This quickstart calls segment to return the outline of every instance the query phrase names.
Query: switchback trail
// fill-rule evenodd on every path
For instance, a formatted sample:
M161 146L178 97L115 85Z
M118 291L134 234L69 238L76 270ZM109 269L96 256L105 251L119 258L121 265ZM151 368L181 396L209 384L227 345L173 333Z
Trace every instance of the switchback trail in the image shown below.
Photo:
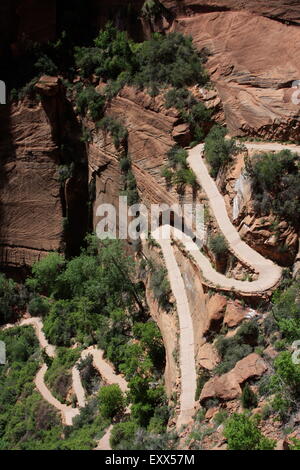
M282 269L270 260L265 258L242 241L236 227L232 224L228 215L224 200L209 172L203 158L204 144L200 144L188 151L188 164L195 174L198 182L206 194L210 207L220 229L234 255L247 266L252 268L258 275L257 280L250 282L228 278L215 270L207 257L203 255L191 237L172 227L167 227L170 232L169 238L160 231L162 227L152 232L152 237L158 242L161 247L171 286L176 302L179 320L180 338L180 365L181 379L180 410L177 422L177 429L191 420L195 410L196 376L194 344L194 333L191 313L184 283L172 248L172 239L178 239L192 256L204 278L217 288L249 294L258 294L274 288L280 281L282 274ZM300 152L300 146L290 145L289 146L277 143L245 143L246 149L261 151L279 151L287 149L293 152Z
M55 398L45 382L45 375L48 368L45 362L37 373L35 380L35 384L38 390L45 400L59 411L62 417L62 422L66 425L72 425L73 420L80 412L80 408L84 407L87 402L84 389L81 382L79 371L75 364L72 370L73 388L77 398L78 406L77 408L65 405ZM127 382L122 376L115 373L112 365L103 358L103 351L92 345L81 352L81 360L91 355L93 359L93 365L108 384L118 384L123 392L127 392ZM54 358L56 354L56 348L48 342L42 329L43 325L42 319L38 317L31 317L14 324L7 324L1 329L5 330L11 328L25 326L32 326L34 329L39 342L42 349L44 349L49 357ZM102 438L98 442L96 449L101 450L110 450L109 441L112 426L110 426Z

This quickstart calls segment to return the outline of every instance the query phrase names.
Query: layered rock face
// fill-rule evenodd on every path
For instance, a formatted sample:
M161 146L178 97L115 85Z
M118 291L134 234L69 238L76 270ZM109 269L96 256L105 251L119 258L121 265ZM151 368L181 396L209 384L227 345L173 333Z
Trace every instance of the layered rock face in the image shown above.
M184 0L180 1L162 0L161 3L172 13L165 25L157 24L157 29L178 30L191 35L197 48L202 51L205 47L210 53L207 66L225 111L226 124L233 135L251 134L270 139L298 139L299 129L299 106L292 102L292 82L300 77L300 53L297 48L300 32L296 26L283 24L284 21L299 23L300 7L295 1L271 1L267 3L255 1L212 0L200 1ZM33 250L37 253L62 247L62 221L66 212L66 204L73 199L71 206L75 207L74 194L78 189L71 180L66 186L67 196L65 201L61 200L60 186L51 175L56 171L59 159L58 150L59 142L53 136L53 125L57 121L53 107L49 116L42 105L33 106L25 101L4 115L0 121L8 128L1 136L1 189L2 224L1 229L2 261L9 264L30 263L36 258L27 250ZM161 202L171 204L178 201L176 190L168 190L161 175L161 168L166 162L166 152L176 141L183 145L189 142L188 130L180 121L173 110L165 111L160 98L154 99L127 86L112 102L108 113L122 120L129 131L128 143L138 190L145 204ZM1 2L1 8L8 20L2 31L5 36L5 42L17 55L19 39L25 36L33 40L44 41L55 37L57 22L56 2L48 0L41 5L34 0L9 2ZM89 146L86 161L89 165L89 176L96 180L96 196L93 221L94 229L97 224L96 210L99 204L106 202L117 204L123 181L116 150L110 137L98 132ZM93 27L102 25L109 19L114 18L120 27L136 28L139 38L143 38L142 24L138 14L143 2L136 2L125 22L121 13L130 3L125 0L117 0L99 3L95 0L93 4L96 13L93 19ZM37 201L42 201L37 216L33 217L35 209L26 210L27 226L20 231L15 225L25 211L15 208L27 199L35 206ZM24 176L24 168L30 164L36 165L37 169ZM45 169L35 161L29 152L42 159ZM34 180L39 177L50 183L40 184ZM79 219L75 208L70 219ZM129 20L133 14L137 20L134 26ZM61 128L66 126L64 121L55 124ZM257 245L266 244L255 237ZM249 233L249 244L254 237ZM49 205L50 209L45 210L44 204ZM144 35L148 32L144 23ZM296 244L295 236L290 242ZM19 14L21 21L15 22ZM79 199L78 191L75 200Z
M6 132L1 132L0 139L0 182L1 186L0 207L1 224L0 229L0 263L9 266L16 266L29 265L40 257L45 250L59 250L62 239L62 209L60 197L60 188L56 174L58 163L58 149L53 140L51 129L47 116L41 104L33 105L25 101L12 107L10 116L3 116L7 108L1 107L1 122L7 125Z
M195 44L199 50L206 49L210 54L207 65L211 78L217 89L223 105L228 129L232 135L255 135L268 139L298 139L299 133L299 105L293 102L292 95L294 91L292 84L300 75L300 52L296 45L300 40L300 30L295 26L288 26L279 22L244 11L226 11L194 15L190 17L178 17L172 28L192 36Z
M185 135L177 131L180 126L178 117L173 110L165 110L162 104L163 100L159 97L153 98L130 87L124 87L119 96L113 99L106 113L122 121L128 130L128 150L132 163L132 170L136 178L137 188L143 203L147 206L158 203L172 204L178 202L178 195L174 189L170 190L166 187L165 181L161 174L161 169L167 160L166 153L175 142L174 139L180 140ZM90 175L96 178L96 197L94 207L94 229L100 219L95 215L99 204L108 203L118 207L119 202L118 198L123 188L123 180L119 162L120 156L113 143L111 136L100 130L93 135L93 142L89 145L88 152Z
M0 110L0 119L2 126L0 137L0 265L8 267L16 267L29 266L50 251L67 251L71 253L79 247L86 229L87 217L87 188L88 180L86 158L83 145L80 141L81 131L70 104L65 100L65 93L59 79L52 77L42 77L36 86L41 96L41 100L37 101L26 99L10 106L3 106ZM73 174L63 181L59 177L59 167L64 164L67 150L80 157L74 166Z
M277 19L283 21L299 23L300 21L300 6L298 0L270 0L267 2L262 2L258 0L182 0L178 1L174 0L161 0L162 4L178 15L185 13L186 14L205 13L215 11L242 10L246 10L253 13L271 18Z

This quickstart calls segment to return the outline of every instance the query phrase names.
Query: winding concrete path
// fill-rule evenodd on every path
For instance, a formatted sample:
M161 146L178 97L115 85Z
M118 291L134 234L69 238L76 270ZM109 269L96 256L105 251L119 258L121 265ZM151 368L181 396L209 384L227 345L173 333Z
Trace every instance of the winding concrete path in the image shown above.
M201 144L189 150L188 163L196 175L197 179L207 196L211 209L220 229L227 241L230 249L238 259L248 266L253 268L258 274L258 279L252 282L235 280L227 278L214 270L201 253L195 255L193 254L205 278L214 284L225 288L250 293L256 293L263 292L272 288L280 281L282 273L282 269L270 260L266 259L261 255L242 241L239 234L229 218L223 196L220 193L215 182L210 175L203 158L204 144ZM246 144L247 148L255 148L259 149L258 144L254 147L252 146L256 144ZM276 149L280 145L276 143Z
M179 320L180 338L180 361L181 381L180 410L177 422L177 430L191 420L195 410L196 376L194 344L194 333L191 313L183 279L177 263L172 246L172 238L178 239L192 256L203 276L212 284L223 289L256 294L272 289L280 281L282 274L282 269L270 260L266 259L242 241L239 234L229 218L224 200L209 172L203 159L204 143L188 150L188 162L195 174L200 185L207 195L209 203L220 229L227 241L230 249L240 261L253 269L258 275L258 279L252 282L231 279L217 272L212 266L208 258L201 253L198 247L191 237L174 228L167 226L158 228L151 234L161 247L171 286L176 302ZM300 153L300 146L291 145L287 146L279 143L245 143L246 149L261 151L278 151L286 149ZM167 237L165 229L170 232Z
M271 261L266 259L242 241L236 229L231 222L228 215L223 197L220 193L214 181L210 176L203 158L204 143L189 150L188 161L189 165L195 173L199 183L207 195L211 209L215 217L221 231L226 239L231 250L243 263L252 268L258 273L258 279L252 282L242 281L227 278L215 270L208 259L201 253L198 247L188 235L184 235L176 229L169 227L170 233L169 237L161 236L161 227L152 233L152 237L160 244L168 273L171 287L176 300L180 331L180 360L181 380L180 411L177 423L177 429L188 423L194 414L195 408L196 374L194 348L194 332L191 313L183 279L175 257L172 245L172 238L177 238L192 255L204 277L217 287L248 293L259 293L273 288L280 281L282 270ZM35 381L37 387L44 399L61 412L63 421L67 424L72 424L73 419L79 412L79 408L73 408L62 404L54 397L46 385L44 379L47 368L45 363L38 372ZM82 352L81 358L85 358L90 353L93 358L93 364L108 383L117 383L123 392L127 392L127 383L123 377L115 374L113 367L103 359L103 352L95 347L90 347ZM42 320L36 317L23 320L18 324L12 325L6 325L6 328L29 325L34 327L41 346L51 358L55 356L55 347L49 344L42 330ZM277 143L245 143L246 147L250 150L267 151L279 151L285 149L300 153L300 146L288 146ZM84 407L86 403L85 392L80 379L80 374L75 364L72 370L73 387L77 397L79 407ZM98 443L97 450L110 449L109 440L112 427L111 425Z
M160 244L168 273L171 288L175 298L179 322L179 334L180 332L179 343L180 353L179 357L181 377L180 404L180 410L176 425L178 431L184 425L188 423L195 412L196 375L194 343L194 331L190 309L183 279L175 257L174 251L171 243L171 239L164 239L161 235L161 229L152 232L152 237Z
M65 405L55 398L45 383L45 375L49 367L44 363L37 373L34 381L37 388L44 399L61 413L62 421L65 425L72 425L74 417L80 414L80 408L84 407L87 402L84 389L81 382L80 373L75 363L72 369L72 385L77 398L78 406L77 408ZM103 351L92 345L81 352L81 358L83 359L90 355L93 357L93 365L108 384L118 384L124 393L128 390L127 383L123 376L116 374L112 365L105 360L103 356ZM30 317L14 324L7 324L1 329L5 330L16 327L27 326L32 326L34 329L42 350L44 348L48 356L54 358L56 354L56 348L48 342L43 331L43 323L41 318L37 317ZM109 440L112 427L111 425L104 435L99 441L96 448L98 450L110 450Z

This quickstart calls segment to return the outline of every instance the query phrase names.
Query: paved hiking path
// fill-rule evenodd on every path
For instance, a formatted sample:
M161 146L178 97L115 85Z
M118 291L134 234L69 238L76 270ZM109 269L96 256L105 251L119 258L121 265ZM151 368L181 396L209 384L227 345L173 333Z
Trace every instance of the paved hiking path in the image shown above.
M187 251L191 254L202 273L203 277L215 286L228 290L233 290L245 293L260 293L274 288L281 278L282 272L281 268L271 261L265 258L242 241L239 234L229 218L223 197L220 193L215 182L210 176L203 157L204 144L200 144L188 151L188 164L195 174L198 182L206 194L213 214L223 235L226 239L230 249L240 261L249 267L253 268L258 275L258 279L252 282L235 280L218 273L211 264L208 258L201 253L198 247L189 236L184 235L175 228L169 227L170 233L170 238L162 237L159 228L152 233L152 237L160 244L168 273L170 283L176 302L179 320L180 336L180 360L181 382L180 411L177 423L177 430L190 421L195 411L195 397L197 380L194 356L194 336L193 325L184 282L175 258L172 246L172 238L178 238ZM268 151L278 151L286 149L300 153L300 146L288 146L277 143L246 143L247 150Z
M45 375L48 368L45 362L37 373L35 380L35 384L38 390L44 399L61 413L62 421L65 425L72 425L73 420L80 412L80 408L84 407L87 403L84 388L83 388L78 368L74 365L72 369L73 388L77 398L78 406L77 408L65 405L55 398L45 382ZM122 376L116 374L112 365L103 358L103 351L92 345L81 352L81 360L91 355L93 359L93 365L108 384L118 384L123 392L127 392L127 382ZM16 327L29 326L33 327L40 344L41 348L45 350L48 356L54 358L56 354L56 348L48 342L42 329L43 325L42 319L38 317L31 317L14 324L8 324L3 327L3 330ZM112 427L111 425L98 443L96 449L101 450L110 450L109 440Z
M153 238L160 244L168 273L171 288L175 297L179 319L180 337L180 362L181 380L180 411L177 423L177 430L190 421L195 410L196 374L194 348L194 333L191 313L183 279L175 257L172 245L172 238L177 238L191 254L205 278L217 287L247 293L259 293L273 288L280 281L282 269L271 261L266 259L242 241L236 229L229 219L223 197L220 193L214 181L210 176L203 158L204 144L200 144L189 150L188 163L195 173L198 181L207 196L211 209L220 229L227 241L230 249L238 259L258 273L258 279L252 282L230 279L215 270L208 259L200 251L198 247L189 236L183 234L174 228L170 227L170 238L161 237L160 228L151 233ZM72 408L59 402L52 394L45 383L44 377L48 367L45 363L38 372L35 381L36 386L43 398L61 412L63 422L67 425L72 424L72 420L86 404L86 397L76 365L72 368L73 387L77 397L79 408ZM81 359L92 354L94 366L109 384L117 383L123 392L127 391L127 384L122 376L115 374L113 367L103 359L103 352L92 345L81 353ZM45 350L49 357L55 357L55 346L49 344L42 330L43 324L41 319L34 317L22 321L13 325L8 325L4 328L29 325L33 326L41 346ZM300 146L286 145L275 143L246 143L247 150L268 151L278 151L286 149L300 153ZM110 449L109 440L112 425L98 443L97 449L101 450Z

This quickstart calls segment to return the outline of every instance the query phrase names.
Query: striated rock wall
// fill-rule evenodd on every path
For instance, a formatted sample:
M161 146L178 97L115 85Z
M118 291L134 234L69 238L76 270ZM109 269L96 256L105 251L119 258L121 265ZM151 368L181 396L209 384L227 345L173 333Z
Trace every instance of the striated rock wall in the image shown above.
M161 168L167 163L166 153L176 142L179 124L178 117L173 110L167 110L163 108L161 97L153 98L130 87L125 87L119 95L113 99L106 113L122 122L128 130L128 150L132 163L132 170L135 176L138 190L142 203L149 207L150 204L161 203L172 204L178 202L178 195L174 189L167 188L165 180L161 175ZM99 220L96 214L97 207L103 203L111 203L118 207L118 198L123 188L122 177L119 164L119 156L110 135L98 129L98 131L93 131L93 140L88 149L89 170L90 176L94 175L96 179L96 197L94 207L94 228ZM187 191L186 198L191 201L192 196L191 192Z
M163 5L179 16L183 14L188 14L205 13L214 11L245 10L253 13L282 21L294 22L298 24L300 23L300 6L298 0L268 0L266 3L258 0L160 0Z
M224 109L227 127L232 135L256 135L269 140L276 139L286 140L299 138L299 105L292 103L292 82L300 77L300 69L299 64L300 54L298 46L300 39L300 30L295 26L288 26L279 22L244 11L231 12L226 11L195 15L190 17L178 17L172 28L187 34L191 35L197 48L201 50L205 48L209 51L210 56L206 65L221 99Z
M13 105L0 107L0 120L2 128L0 135L0 264L4 266L17 267L28 266L50 251L59 250L71 253L78 249L86 229L87 209L87 171L86 158L80 138L81 132L70 104L66 101L64 91L58 78L53 77L42 77L37 85L42 100L36 101L27 98ZM64 182L59 180L59 166L66 163L66 151L79 157L74 166L73 175ZM68 228L65 226L68 219Z
M1 219L0 232L0 263L11 266L29 265L38 258L47 250L57 250L61 247L62 239L62 209L60 197L60 188L56 175L57 167L59 158L57 145L53 142L51 127L44 109L40 103L34 105L27 101L12 106L10 114L3 116L8 107L1 107L1 123L6 125L6 132L0 132L0 184L1 188L0 203L0 215Z

